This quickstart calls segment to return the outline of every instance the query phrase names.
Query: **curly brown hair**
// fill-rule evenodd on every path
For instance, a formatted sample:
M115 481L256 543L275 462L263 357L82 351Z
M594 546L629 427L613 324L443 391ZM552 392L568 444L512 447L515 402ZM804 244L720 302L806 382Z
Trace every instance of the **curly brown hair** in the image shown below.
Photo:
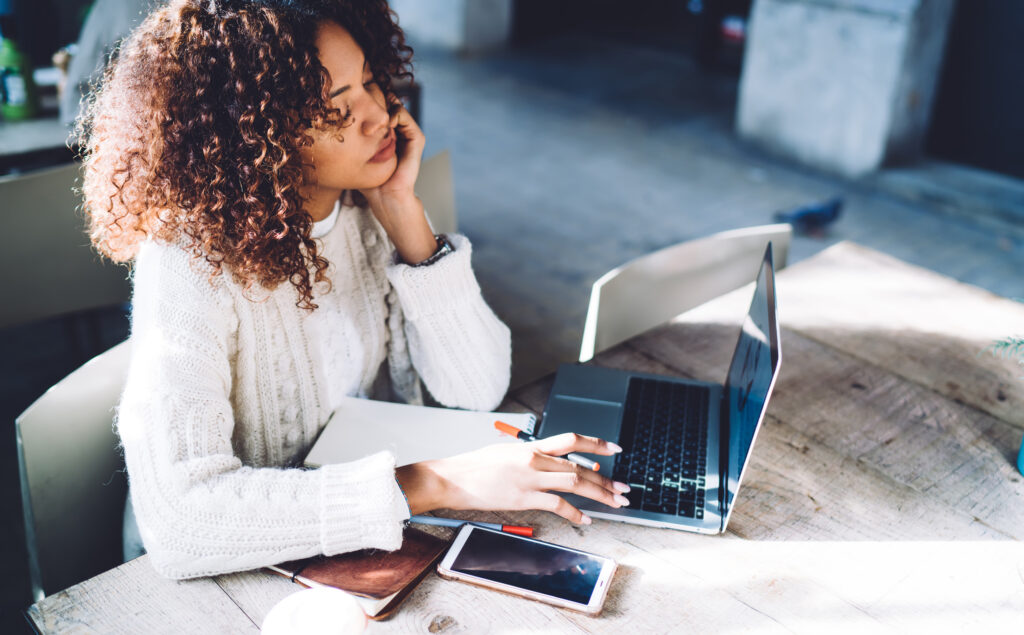
M378 86L390 96L392 78L411 78L411 51L386 0L174 0L152 12L122 44L77 124L85 168L83 193L91 240L99 251L118 263L132 261L145 238L177 243L211 264L215 275L226 269L249 289L254 283L271 290L287 279L299 291L298 306L313 310L313 283L326 281L327 264L311 237L312 219L304 210L303 188L313 166L305 165L299 149L312 145L312 129L341 130L344 115L328 103L329 75L319 61L314 42L319 25L331 20L345 28L362 48Z

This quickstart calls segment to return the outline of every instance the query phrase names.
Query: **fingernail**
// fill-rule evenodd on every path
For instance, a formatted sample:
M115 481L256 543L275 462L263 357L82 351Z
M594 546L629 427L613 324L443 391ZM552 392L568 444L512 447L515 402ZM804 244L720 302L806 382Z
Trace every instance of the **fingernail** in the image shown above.
M608 442L606 442L608 448L612 450L615 453L619 453L623 451L622 447L614 443Z
M621 495L615 495L614 499L616 503L617 503L621 506L627 506L630 504L629 500L625 497Z
M629 485L621 482L613 482L614 488L620 492L625 493L630 491L631 489Z
M588 525L592 524L592 519L588 516L584 514L581 519L581 524Z

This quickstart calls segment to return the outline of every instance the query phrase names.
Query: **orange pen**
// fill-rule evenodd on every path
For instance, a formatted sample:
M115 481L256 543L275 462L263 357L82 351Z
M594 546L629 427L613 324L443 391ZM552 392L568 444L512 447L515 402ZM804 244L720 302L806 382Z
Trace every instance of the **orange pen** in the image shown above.
M420 515L414 515L410 517L410 522L415 523L458 528L465 524L470 524L518 535L526 537L531 537L535 534L533 528L529 526L506 525L502 524L478 521L471 521L430 516Z
M496 429L505 434L519 438L521 440L530 442L538 440L535 436L502 421L495 421L494 425ZM585 468L600 471L600 466L597 462L576 453L570 453L564 458Z

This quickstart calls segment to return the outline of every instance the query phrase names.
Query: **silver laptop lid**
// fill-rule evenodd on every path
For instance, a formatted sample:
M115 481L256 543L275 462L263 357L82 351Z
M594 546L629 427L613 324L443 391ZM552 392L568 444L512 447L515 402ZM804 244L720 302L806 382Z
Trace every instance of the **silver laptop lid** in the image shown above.
M728 430L723 430L722 439L729 442L722 447L726 486L722 532L728 523L743 474L749 461L750 451L764 417L767 402L777 377L780 360L780 334L778 322L771 243L769 243L758 276L749 312L744 321L728 374L723 402Z

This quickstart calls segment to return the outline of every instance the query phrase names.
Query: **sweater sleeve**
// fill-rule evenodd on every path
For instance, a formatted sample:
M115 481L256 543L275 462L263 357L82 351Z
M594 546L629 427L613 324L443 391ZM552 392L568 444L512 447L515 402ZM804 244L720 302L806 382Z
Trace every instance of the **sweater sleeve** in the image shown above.
M123 445L140 532L155 569L164 576L179 579L245 570L323 553L328 555L369 547L393 550L401 545L402 521L408 518L408 509L394 476L394 455L381 453L351 463L331 465L315 470L245 466L233 451L232 438L235 427L230 398L232 383L231 341L236 322L232 299L223 279L199 272L187 253L175 247L147 244L136 259L129 376L118 411L117 426Z
M388 267L387 274L405 316L407 337L412 361L425 386L437 401L446 406L478 410L491 410L499 405L509 385L511 361L511 333L484 301L471 266L471 243L465 236L451 235L450 239L455 251L428 266L415 267L395 262Z

